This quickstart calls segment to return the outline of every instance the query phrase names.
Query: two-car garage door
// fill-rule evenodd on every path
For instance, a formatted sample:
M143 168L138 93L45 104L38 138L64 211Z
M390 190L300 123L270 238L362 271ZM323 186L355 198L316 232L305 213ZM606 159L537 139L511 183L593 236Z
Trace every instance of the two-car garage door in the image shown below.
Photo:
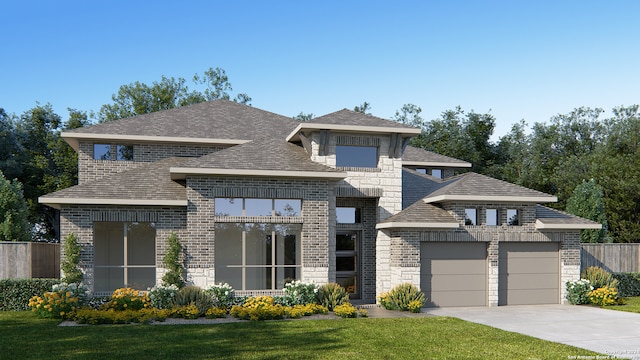
M427 306L484 306L488 304L488 283L487 244L482 242L422 242L421 247L421 287L427 298ZM501 242L499 246L499 272L498 305L535 304L559 303L559 260L557 243L515 243Z

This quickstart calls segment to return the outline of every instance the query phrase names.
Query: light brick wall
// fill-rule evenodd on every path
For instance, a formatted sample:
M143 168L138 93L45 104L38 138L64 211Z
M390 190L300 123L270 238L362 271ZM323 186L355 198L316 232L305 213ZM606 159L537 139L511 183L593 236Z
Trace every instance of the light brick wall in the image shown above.
M112 160L93 160L93 154L94 142L80 142L78 153L78 180L79 184L98 179L104 176L124 171L135 167L141 164L153 162L172 157L197 157L221 150L224 146L204 145L186 145L164 144L140 143L127 144L121 143L111 143L111 150ZM134 161L115 160L116 151L117 145L133 145ZM110 142L104 142L96 141L95 143L105 144Z

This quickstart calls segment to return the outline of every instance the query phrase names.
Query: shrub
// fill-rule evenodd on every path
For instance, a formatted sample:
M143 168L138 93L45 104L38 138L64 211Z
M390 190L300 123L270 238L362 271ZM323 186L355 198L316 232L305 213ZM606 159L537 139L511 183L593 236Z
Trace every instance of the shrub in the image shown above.
M221 283L219 284L215 284L205 291L212 299L214 306L227 309L231 308L234 304L234 296L235 298L234 290L229 284L225 283Z
M163 284L166 285L174 285L179 288L181 288L185 285L184 276L184 267L181 261L182 252L183 248L176 234L172 233L167 240L169 248L162 261L163 265L167 268L167 271L162 278Z
M572 282L570 281L566 283L566 291L567 289L566 299L572 304L576 305L583 304L587 304L590 302L589 297L589 293L594 289L589 280L585 279L582 279L577 281Z
M288 306L310 304L316 302L316 297L318 290L318 286L312 283L307 283L297 280L293 281L285 284L284 293L285 291L285 300Z
M224 318L227 316L227 312L226 308L213 307L209 309L205 312L205 317L209 319L220 318Z
M173 285L167 286L156 286L150 289L149 290L149 296L152 307L159 309L170 309L173 305L175 296L178 290L177 286Z
M317 302L328 309L333 310L336 306L349 302L349 297L345 289L340 285L336 283L329 283L319 287L316 295L317 297Z
M618 282L617 290L620 297L640 296L640 273L637 272L633 273L613 273L612 275Z
M282 319L284 316L284 307L278 304L275 304L273 298L269 296L260 296L256 297L249 297L243 305L235 305L231 308L230 315L236 318L247 320L261 320Z
M51 290L53 285L60 283L60 279L0 279L0 311L23 311L29 308L30 299L35 296L40 296L46 292Z
M64 251L65 255L61 265L62 270L64 275L63 282L70 283L81 283L83 279L83 273L79 267L81 248L78 242L77 236L73 233L69 233L64 240Z
M607 287L612 288L617 288L618 281L612 276L612 274L599 267L592 266L588 268L582 273L581 278L589 280L591 284L595 289Z
M152 305L148 295L141 291L128 288L119 288L112 293L111 300L106 304L106 308L118 311L129 310L139 310L144 308L148 308Z
M188 319L197 319L201 315L199 310L197 306L193 304L189 304L184 306L176 307L171 310L171 316L174 317Z
M617 291L613 288L609 287L603 287L594 290L590 292L588 296L591 303L595 305L602 306L607 306L619 304L618 303Z
M296 305L289 307L285 307L285 315L291 318L299 318L305 316L309 316L315 314L327 314L329 310L325 307L317 304L308 304L304 305Z
M132 310L116 311L112 309L104 310L100 310L84 308L76 311L74 315L74 320L80 324L89 324L93 325L104 324L117 324L140 323L148 323L152 321L163 321L169 316L170 310L164 310L155 309L147 308L149 309Z
M186 286L181 289L177 291L174 300L174 304L179 307L193 305L197 308L198 312L198 316L203 316L209 308L213 307L213 301L211 297L202 289L196 286Z
M335 314L343 318L354 318L358 316L358 311L351 303L347 302L342 304L335 306L334 311Z
M423 305L423 301L414 300L410 302L409 303L407 307L410 312L415 313L420 313Z
M411 305L412 312L420 312L425 300L424 294L415 286L409 283L405 283L396 286L386 293L381 294L379 298L381 306L389 310L396 310L405 311L410 310L409 304L413 302L412 307Z
M70 317L72 313L87 301L87 290L82 284L57 284L53 286L52 291L46 292L41 296L35 296L30 299L28 304L32 311L37 313L40 318L53 318L66 319Z

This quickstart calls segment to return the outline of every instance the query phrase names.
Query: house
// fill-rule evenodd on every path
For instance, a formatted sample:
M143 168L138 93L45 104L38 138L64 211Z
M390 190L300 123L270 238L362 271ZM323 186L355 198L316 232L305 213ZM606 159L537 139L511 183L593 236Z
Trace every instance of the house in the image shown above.
M553 196L470 172L455 176L457 170L472 167L469 163L408 146L410 138L420 133L420 129L345 109L304 122L229 101L217 100L62 132L63 138L78 152L79 185L40 197L39 202L61 210L61 237L74 232L82 245L81 264L86 282L94 294L105 294L124 286L145 289L159 283L166 270L161 266L169 235L176 232L184 248L188 281L204 288L227 281L240 295L280 294L286 281L297 279L318 283L339 282L359 301L374 302L379 294L408 281L424 290L431 306L453 306L552 303L564 302L564 282L580 278L580 229L599 228L599 224L541 206L557 199Z

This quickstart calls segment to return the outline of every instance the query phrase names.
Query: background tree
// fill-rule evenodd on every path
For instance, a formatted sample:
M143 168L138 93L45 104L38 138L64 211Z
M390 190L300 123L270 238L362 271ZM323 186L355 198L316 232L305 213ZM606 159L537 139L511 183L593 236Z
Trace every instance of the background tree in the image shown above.
M424 120L420 114L423 110L421 108L413 104L404 104L401 109L396 112L393 118L396 121L406 125L417 127L422 129L424 126Z
M369 103L365 101L363 104L355 106L353 110L353 111L358 112L364 114L371 115L371 113L370 112L366 112L368 111L372 108L371 107Z
M599 230L581 230L581 243L594 243L609 242L607 235L607 223L603 190L595 181L595 178L588 181L584 181L576 187L571 197L567 201L566 212L600 223L603 227Z
M299 114L293 117L293 120L304 122L311 120L313 117L314 119L314 114L312 113L304 114L306 113L300 112Z
M23 196L22 186L18 180L8 181L0 170L0 241L27 241L31 240L30 231L30 226L28 220L28 213L27 204Z

